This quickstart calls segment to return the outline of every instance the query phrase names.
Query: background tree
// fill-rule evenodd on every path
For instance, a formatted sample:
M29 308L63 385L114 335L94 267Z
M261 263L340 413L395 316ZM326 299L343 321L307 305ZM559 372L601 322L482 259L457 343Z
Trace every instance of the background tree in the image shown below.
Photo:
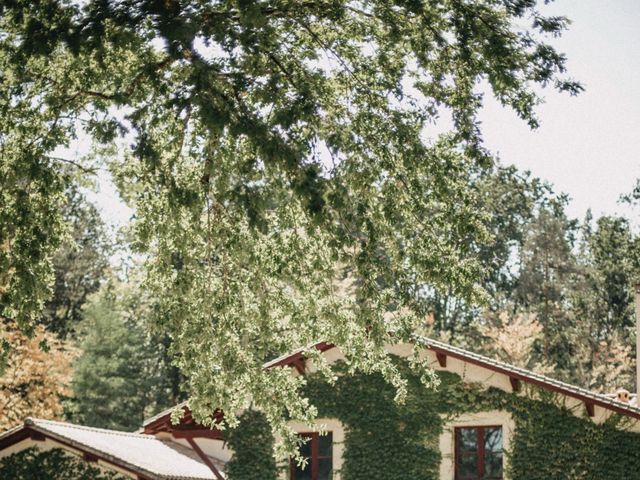
M53 268L55 279L53 286L53 295L46 303L42 322L48 330L55 332L62 338L73 332L81 318L81 310L89 295L97 290L105 276L109 261L110 246L106 228L98 210L81 191L78 185L73 184L67 189L63 217L70 230L68 236L53 256Z
M497 165L477 180L476 210L485 212L483 222L489 237L480 239L474 238L470 239L469 250L475 251L481 266L481 275L479 282L485 293L484 306L494 313L508 307L508 303L513 299L519 278L518 266L513 260L520 257L528 230L541 209L562 201L553 192L551 186L525 172L519 172L514 166L506 167ZM483 305L469 303L466 299L454 295L451 288L442 290L434 289L429 298L429 306L433 313L434 319L431 333L443 337L449 341L464 344L467 337L475 335L474 323L482 313Z
M203 2L188 0L121 2L53 0L43 3L20 0L0 6L0 90L0 152L2 160L0 226L19 218L25 226L0 230L0 268L6 273L1 312L26 328L38 318L52 278L50 260L59 243L62 218L55 208L66 181L59 176L60 165L75 160L54 158L52 152L78 133L78 124L97 142L128 139L111 166L121 185L131 184L129 201L136 211L135 246L148 258L146 285L157 303L153 310L159 324L171 332L181 368L188 374L191 409L206 424L213 409L222 408L231 427L236 423L235 413L253 401L273 425L284 427L283 416L307 420L315 412L296 394L300 380L260 366L267 351L282 351L323 338L344 348L354 369L381 372L399 388L404 382L383 348L390 337L408 339L424 319L426 289L449 290L457 298L478 298L481 270L472 239L486 237L482 211L477 211L475 181L489 164L476 115L482 104L481 85L535 128L536 85L549 85L575 94L581 87L564 76L565 58L546 42L565 28L567 19L542 15L531 0L490 0L427 2L324 0L305 2L286 0ZM337 265L346 266L357 281L352 299L339 299L334 292ZM432 142L425 141L428 124L444 114L452 116L453 130ZM384 315L392 302L402 314Z
M574 322L569 298L576 280L577 266L573 251L574 231L575 225L567 219L562 210L551 211L543 209L529 227L521 255L521 263L517 289L515 296L516 310L535 313L537 321L543 325L543 337L541 345L541 355L557 367L569 364L571 352L568 326Z
M522 244L512 251L512 257L509 263L513 288L502 290L499 297L489 297L483 311L477 314L456 342L483 350L492 356L537 368L541 365L548 367L545 371L560 379L591 389L610 392L621 387L634 390L633 380L635 325L633 318L633 292L634 280L640 270L638 260L638 237L625 218L604 216L594 221L590 212L582 223L566 218L563 201L540 205L536 215L522 230ZM481 336L486 342L477 342Z
M149 301L135 284L122 282L113 277L91 296L83 312L83 319L79 326L79 346L82 352L75 363L72 386L73 394L68 404L67 416L73 421L85 425L111 429L132 431L140 427L144 419L179 402L182 398L176 396L175 373L169 362L162 336L150 334L145 322L148 318Z
M536 351L538 344L542 339L544 328L532 315L518 315L510 318L506 312L501 312L493 318L488 319L486 323L480 327L480 332L483 336L482 349L488 354L507 363L534 371L543 374L550 374L554 367L548 360L540 358Z
M45 331L43 326L38 326L32 336L28 337L14 325L8 324L2 334L3 339L9 341L13 347L10 353L6 367L0 378L0 430L4 430L22 423L29 416L46 419L57 419L62 417L63 411L62 399L71 393L69 388L72 372L72 362L77 353L71 345L58 339L56 335Z

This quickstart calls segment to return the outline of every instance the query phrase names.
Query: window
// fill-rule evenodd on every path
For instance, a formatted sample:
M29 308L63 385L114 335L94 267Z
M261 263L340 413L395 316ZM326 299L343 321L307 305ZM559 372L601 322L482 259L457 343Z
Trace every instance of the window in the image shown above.
M332 476L333 458L332 445L333 441L333 437L331 432L321 435L315 432L313 433L303 433L299 435L307 440L300 448L301 455L307 459L305 467L298 466L296 462L292 459L290 464L291 480L331 480Z
M503 445L502 428L497 426L489 427L467 427L455 429L455 480L499 480L503 478Z

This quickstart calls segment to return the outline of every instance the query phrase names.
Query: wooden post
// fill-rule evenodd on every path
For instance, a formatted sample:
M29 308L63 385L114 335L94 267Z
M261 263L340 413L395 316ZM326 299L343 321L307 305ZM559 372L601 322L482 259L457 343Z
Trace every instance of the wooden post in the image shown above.
M640 283L636 283L635 288L635 305L636 327L636 394L636 406L640 400L640 334Z

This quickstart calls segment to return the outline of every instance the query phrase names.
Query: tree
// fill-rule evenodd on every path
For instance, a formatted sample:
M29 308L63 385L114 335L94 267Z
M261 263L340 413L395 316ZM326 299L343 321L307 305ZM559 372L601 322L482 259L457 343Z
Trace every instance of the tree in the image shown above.
M528 230L520 259L521 263L517 289L515 297L517 311L535 314L537 320L543 327L543 336L541 344L541 356L556 367L556 373L562 377L562 370L570 364L571 353L570 326L575 324L571 302L571 294L579 277L579 268L573 252L576 224L567 219L562 208L542 209Z
M69 235L53 256L53 267L55 279L53 287L53 296L46 303L42 322L48 330L55 332L63 338L74 331L81 318L81 310L89 295L98 289L105 276L108 265L109 246L106 229L99 212L95 206L89 202L77 185L71 185L66 194L66 200L63 217L70 230Z
M543 339L543 326L531 315L519 315L511 317L503 311L483 325L480 330L486 341L482 345L482 350L488 354L505 362L543 374L548 374L554 369L546 359L540 359L536 352L536 344Z
M69 344L60 340L53 334L45 331L42 326L36 327L33 337L28 337L14 326L9 324L2 333L2 339L8 341L13 347L9 355L7 365L0 378L0 430L5 430L21 423L26 417L31 416L46 419L56 419L61 417L63 413L62 399L70 394L69 385L72 373L72 363L77 351Z
M482 348L486 353L515 364L549 372L563 380L591 389L610 392L621 387L633 389L633 341L635 335L633 317L633 280L638 271L638 241L625 218L603 216L594 223L590 212L581 225L566 218L563 204L553 202L542 209L524 230L522 245L515 258L519 267L513 278L515 287L511 292L505 290L504 300L491 298L483 314L474 319L461 342L475 341L480 334L487 340Z
M575 94L581 87L564 77L565 58L546 42L566 27L565 17L544 17L530 0L424 2L327 0L198 1L76 2L17 0L0 6L0 88L7 93L0 101L2 172L0 226L21 217L25 228L0 232L2 271L8 271L2 298L3 313L27 327L37 317L51 279L50 257L58 246L61 217L55 210L64 181L58 174L60 165L76 161L51 155L80 128L97 142L128 143L110 165L136 212L135 246L148 257L146 285L155 297L158 322L172 333L181 368L189 375L190 404L196 419L207 423L214 408L222 408L231 427L238 421L234 413L253 402L273 425L284 426L284 416L307 420L314 412L296 392L301 381L276 370L264 371L261 362L270 351L284 351L322 338L343 347L354 369L378 371L400 388L404 381L383 348L389 339L407 339L424 318L424 288L450 289L453 295L474 299L481 271L470 238L483 238L482 213L475 208L473 181L489 164L476 115L482 104L480 85L485 81L494 96L535 128L536 85L550 85ZM454 129L433 142L426 141L425 128L440 115L451 115ZM352 298L334 296L336 278L346 271L356 280ZM390 305L403 314L384 315Z
M162 337L150 334L144 323L148 316L148 301L135 284L122 282L113 277L97 293L91 295L83 313L83 319L79 326L79 346L82 352L75 363L72 385L73 393L69 401L67 414L73 421L95 427L132 431L139 428L145 418L182 400L173 396L175 388L172 384L172 366L167 363Z
M519 273L513 259L519 257L525 241L526 233L540 210L563 201L553 193L551 186L532 176L528 172L522 173L512 166L506 167L498 165L477 180L475 187L478 192L476 209L485 213L484 225L488 234L488 238L470 238L469 250L476 251L483 272L479 282L486 294L484 305L472 304L452 294L452 288L443 291L433 290L429 302L434 314L433 334L444 336L449 342L464 342L466 338L475 334L475 323L484 308L492 312L497 312L509 307L509 303L513 298L517 285Z
M620 333L635 326L633 307L634 293L633 289L634 277L640 269L638 253L638 240L634 237L627 218L604 216L597 219L595 231L590 228L590 218L585 219L584 233L581 242L581 260L586 268L585 288L581 291L587 294L580 299L585 313L594 320L592 333L594 338L598 340L609 338L616 330Z
M634 303L634 281L640 271L639 242L638 237L632 233L628 220L620 217L603 216L597 219L594 227L592 218L589 212L583 224L579 245L578 260L581 266L581 278L572 295L572 302L576 317L575 334L576 351L573 371L575 381L590 388L610 391L622 387L633 389L633 346L636 333L633 309Z
M125 480L125 477L115 472L104 471L83 460L72 455L59 448L41 451L34 446L0 459L0 478L16 480Z

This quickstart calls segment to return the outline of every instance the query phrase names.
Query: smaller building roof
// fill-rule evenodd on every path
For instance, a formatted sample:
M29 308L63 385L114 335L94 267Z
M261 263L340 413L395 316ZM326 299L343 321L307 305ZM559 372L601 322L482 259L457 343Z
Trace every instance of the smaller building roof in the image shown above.
M61 422L28 418L23 425L10 430L0 436L0 449L30 437L35 433L89 455L98 460L108 463L145 478L156 480L216 480L215 475L193 450L175 442L159 439L151 435L123 432L82 426ZM219 459L209 458L213 463L222 464Z

